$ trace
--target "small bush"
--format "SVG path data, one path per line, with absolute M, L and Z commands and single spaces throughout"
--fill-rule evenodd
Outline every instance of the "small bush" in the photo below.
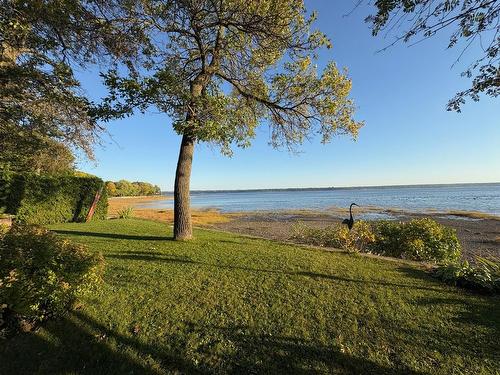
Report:
M 62 239 L 45 229 L 37 226 L 14 225 L 0 240 L 0 305 L 3 312 L 7 310 L 20 319 L 26 319 L 32 321 L 39 321 L 51 316 L 60 315 L 69 309 L 76 298 L 82 296 L 90 290 L 99 282 L 101 273 L 103 269 L 103 260 L 102 256 L 89 253 L 85 246 Z
M 371 247 L 371 251 L 375 253 L 387 256 L 423 261 L 444 261 L 451 262 L 459 259 L 461 252 L 461 246 L 454 230 L 444 226 L 429 218 L 411 220 L 408 222 L 392 222 L 388 221 L 380 222 L 375 226 L 375 240 Z
M 123 209 L 118 211 L 117 214 L 118 218 L 121 219 L 128 219 L 132 217 L 133 213 L 133 208 L 131 207 L 127 207 Z
M 321 246 L 338 248 L 353 252 L 369 252 L 392 257 L 423 261 L 454 261 L 460 258 L 460 244 L 454 230 L 443 226 L 431 219 L 419 219 L 406 222 L 381 221 L 371 224 L 362 220 L 355 222 L 351 232 L 345 225 L 337 224 L 322 228 L 313 228 L 302 224 L 294 225 L 291 239 L 298 242 Z
M 433 271 L 433 275 L 437 278 L 447 283 L 457 286 L 480 291 L 492 293 L 500 293 L 500 263 L 495 261 L 479 257 L 476 257 L 476 265 L 471 265 L 467 261 L 445 264 L 439 266 Z
M 322 228 L 313 228 L 301 223 L 296 225 L 292 228 L 293 232 L 291 239 L 298 242 L 319 246 L 337 248 L 352 252 L 365 251 L 375 239 L 370 224 L 364 221 L 357 221 L 350 232 L 345 225 L 337 224 Z

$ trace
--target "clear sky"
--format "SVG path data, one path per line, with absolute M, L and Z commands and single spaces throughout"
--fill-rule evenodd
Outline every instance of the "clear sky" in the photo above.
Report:
M 306 0 L 309 9 L 319 12 L 316 26 L 333 41 L 333 49 L 321 51 L 318 65 L 323 66 L 329 59 L 348 69 L 353 82 L 352 96 L 357 106 L 356 119 L 366 121 L 357 141 L 344 137 L 333 139 L 330 144 L 322 145 L 317 138 L 302 145 L 300 154 L 292 155 L 285 151 L 276 150 L 268 146 L 269 133 L 265 123 L 259 130 L 251 148 L 236 149 L 233 158 L 222 157 L 215 148 L 202 144 L 196 146 L 191 185 L 192 190 L 384 185 L 434 183 L 500 182 L 500 99 L 485 97 L 479 102 L 467 102 L 461 113 L 446 112 L 446 103 L 456 92 L 467 88 L 470 83 L 467 79 L 460 77 L 460 73 L 477 51 L 471 50 L 464 56 L 463 63 L 451 68 L 459 53 L 459 49 L 447 50 L 447 33 L 410 47 L 401 43 L 380 54 L 375 52 L 390 43 L 391 39 L 371 36 L 371 32 L 364 20 L 372 8 L 361 7 L 348 17 L 342 17 L 353 8 L 354 0 L 335 1 Z M 108 180 L 121 179 L 147 181 L 157 184 L 165 191 L 172 191 L 180 138 L 171 128 L 171 121 L 165 114 L 134 115 L 136 116 L 108 124 L 107 129 L 112 137 L 103 137 L 103 147 L 96 147 L 97 164 L 86 161 L 79 162 L 78 168 Z M 104 93 L 96 72 L 82 73 L 83 85 L 89 94 L 96 98 Z

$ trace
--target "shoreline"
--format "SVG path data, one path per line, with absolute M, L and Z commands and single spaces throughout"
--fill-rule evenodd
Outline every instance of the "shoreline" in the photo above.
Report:
M 143 205 L 160 200 L 173 200 L 173 196 L 137 196 L 135 197 L 113 197 L 108 199 L 108 218 L 117 218 L 119 211 L 129 208 L 132 208 L 132 217 L 133 217 L 170 223 L 173 222 L 173 209 L 149 208 L 140 207 Z M 192 209 L 192 221 L 194 225 L 207 225 L 229 221 L 229 217 L 220 213 L 218 210 L 210 209 L 204 209 L 200 210 Z
M 480 220 L 484 219 L 500 221 L 500 215 L 488 212 L 477 210 L 464 210 L 454 209 L 444 210 L 429 208 L 418 210 L 414 210 L 395 207 L 365 206 L 355 208 L 355 214 L 359 215 L 376 213 L 392 216 L 396 219 L 400 216 L 411 215 L 425 215 L 432 216 L 436 215 L 456 217 L 456 220 L 467 218 Z M 349 208 L 333 206 L 324 208 L 274 209 L 276 210 L 263 209 L 239 211 L 224 211 L 216 206 L 208 206 L 200 208 L 192 207 L 192 210 L 199 211 L 217 211 L 222 215 L 238 215 L 271 214 L 279 213 L 288 214 L 293 214 L 297 213 L 301 215 L 307 214 L 318 215 L 337 215 L 349 213 Z M 148 207 L 148 205 L 157 201 L 172 201 L 175 197 L 163 195 L 157 195 L 153 196 L 139 196 L 111 197 L 107 199 L 110 201 L 110 209 L 117 207 L 123 208 L 131 206 L 133 209 L 148 210 L 171 210 L 170 208 Z
M 238 212 L 222 212 L 215 208 L 192 209 L 192 221 L 195 226 L 208 227 L 234 233 L 258 236 L 274 240 L 289 241 L 294 225 L 300 222 L 313 226 L 323 227 L 340 222 L 350 214 L 347 208 L 330 207 L 324 210 L 288 210 L 284 209 L 271 211 L 267 210 L 242 211 Z M 474 260 L 476 256 L 500 259 L 500 216 L 476 211 L 467 211 L 451 210 L 447 211 L 429 210 L 425 212 L 414 212 L 396 208 L 386 209 L 372 206 L 359 208 L 354 214 L 355 219 L 361 219 L 369 221 L 380 219 L 387 219 L 405 221 L 417 218 L 429 217 L 444 225 L 455 229 L 462 246 L 462 257 L 467 260 Z M 131 206 L 133 210 L 132 217 L 171 223 L 173 222 L 173 209 L 145 208 L 140 205 L 160 200 L 172 200 L 174 197 L 158 196 L 147 197 L 118 197 L 110 198 L 109 213 L 110 217 L 117 217 L 117 212 Z
M 254 235 L 280 241 L 289 241 L 295 224 L 302 223 L 314 227 L 324 227 L 341 222 L 347 216 L 343 214 L 325 214 L 320 212 L 316 214 L 309 212 L 302 214 L 295 212 L 287 214 L 280 212 L 262 214 L 258 213 L 235 215 L 229 222 L 213 224 L 214 228 L 235 233 Z M 407 221 L 412 219 L 428 217 L 433 219 L 439 223 L 455 230 L 462 246 L 462 259 L 474 262 L 476 256 L 500 260 L 500 223 L 498 219 L 480 218 L 447 217 L 437 213 L 410 213 L 399 214 L 396 220 L 401 221 Z

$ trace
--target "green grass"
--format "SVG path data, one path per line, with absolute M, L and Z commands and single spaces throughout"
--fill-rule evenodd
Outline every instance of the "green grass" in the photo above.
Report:
M 340 253 L 327 252 L 202 230 L 195 231 L 196 240 L 185 243 L 170 241 L 170 229 L 161 223 L 130 219 L 52 226 L 57 232 L 103 253 L 106 259 L 105 281 L 99 291 L 84 301 L 82 306 L 61 320 L 48 322 L 36 332 L 17 336 L 0 342 L 0 374 L 42 373 L 126 374 L 183 372 L 286 373 L 397 374 L 450 373 L 491 374 L 500 369 L 500 298 L 476 295 L 439 283 L 423 271 L 403 263 Z

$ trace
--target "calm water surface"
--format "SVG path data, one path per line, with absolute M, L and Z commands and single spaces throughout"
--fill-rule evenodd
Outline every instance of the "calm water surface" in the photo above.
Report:
M 375 206 L 385 208 L 397 208 L 417 212 L 433 209 L 441 211 L 455 210 L 478 211 L 500 215 L 500 183 L 492 184 L 469 184 L 381 187 L 336 188 L 332 189 L 296 190 L 233 191 L 215 192 L 191 192 L 192 206 L 196 208 L 217 208 L 224 212 L 253 211 L 263 210 L 268 211 L 294 209 L 326 209 L 332 207 L 348 207 L 351 202 L 355 202 L 361 206 Z M 150 202 L 141 206 L 151 208 L 173 208 L 172 200 Z

